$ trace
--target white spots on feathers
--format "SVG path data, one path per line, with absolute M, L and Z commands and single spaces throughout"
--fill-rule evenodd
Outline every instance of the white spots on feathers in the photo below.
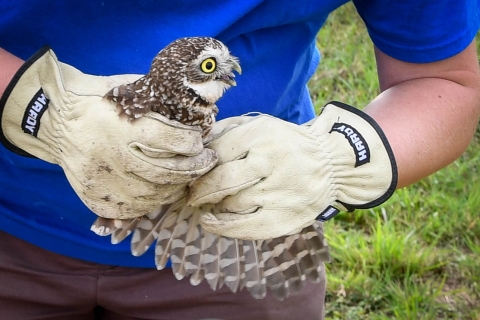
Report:
M 323 228 L 321 222 L 315 222 L 310 226 L 303 229 L 297 234 L 264 240 L 239 240 L 212 234 L 204 230 L 199 223 L 202 210 L 185 206 L 182 200 L 178 203 L 163 206 L 142 219 L 120 220 L 111 220 L 99 217 L 91 229 L 99 235 L 111 235 L 112 244 L 122 242 L 132 231 L 131 248 L 133 256 L 143 255 L 152 244 L 155 249 L 155 262 L 158 270 L 165 269 L 169 257 L 172 262 L 172 270 L 175 277 L 180 280 L 189 277 L 191 285 L 197 285 L 205 280 L 213 291 L 225 285 L 234 293 L 245 288 L 255 299 L 261 299 L 267 296 L 267 287 L 276 299 L 281 300 L 302 289 L 307 281 L 316 282 L 322 281 L 323 263 L 330 260 L 327 243 L 323 235 Z

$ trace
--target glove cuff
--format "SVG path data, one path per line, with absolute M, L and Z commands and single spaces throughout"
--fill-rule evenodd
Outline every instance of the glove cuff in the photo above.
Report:
M 9 150 L 17 154 L 28 157 L 36 157 L 24 150 L 14 141 L 18 140 L 22 141 L 27 140 L 36 139 L 40 125 L 40 120 L 49 105 L 49 100 L 45 95 L 41 86 L 40 74 L 35 70 L 32 71 L 32 66 L 36 65 L 45 55 L 50 49 L 47 45 L 38 51 L 23 64 L 16 73 L 6 88 L 0 100 L 0 142 Z M 33 69 L 39 69 L 34 67 Z
M 333 176 L 335 187 L 336 201 L 316 218 L 325 221 L 336 215 L 340 209 L 350 211 L 375 207 L 389 199 L 396 189 L 398 177 L 397 168 L 393 152 L 385 135 L 375 120 L 361 110 L 340 102 L 333 101 L 327 104 L 320 115 L 311 125 L 310 130 L 323 141 L 322 148 L 326 148 L 331 155 L 330 163 L 334 167 Z

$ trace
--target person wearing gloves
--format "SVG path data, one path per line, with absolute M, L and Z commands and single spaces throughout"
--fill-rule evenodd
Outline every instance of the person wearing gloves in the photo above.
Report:
M 187 199 L 192 206 L 212 205 L 214 214 L 204 214 L 201 223 L 206 229 L 219 234 L 248 239 L 259 239 L 292 233 L 317 219 L 326 221 L 341 210 L 372 207 L 386 200 L 396 188 L 404 187 L 451 163 L 465 150 L 473 134 L 480 114 L 480 76 L 474 39 L 479 26 L 479 1 L 353 1 L 374 42 L 381 93 L 361 111 L 338 102 L 327 103 L 319 116 L 315 117 L 306 84 L 320 60 L 314 39 L 329 13 L 347 1 L 340 0 L 318 1 L 181 1 L 113 1 L 65 2 L 30 0 L 20 2 L 3 1 L 0 5 L 0 121 L 1 127 L 0 174 L 0 310 L 7 319 L 291 319 L 301 316 L 306 319 L 322 319 L 326 282 L 307 285 L 302 291 L 281 302 L 269 296 L 261 300 L 252 299 L 247 292 L 230 293 L 226 288 L 212 292 L 205 283 L 195 287 L 173 278 L 168 270 L 155 271 L 152 250 L 140 257 L 131 256 L 128 241 L 113 247 L 107 238 L 100 238 L 88 230 L 96 214 L 106 216 L 144 212 L 183 197 L 191 183 Z M 211 131 L 221 132 L 204 148 L 200 131 L 152 114 L 131 123 L 119 117 L 113 107 L 101 97 L 113 87 L 137 79 L 139 74 L 145 74 L 155 53 L 176 38 L 201 35 L 220 39 L 240 59 L 243 72 L 235 90 L 229 90 L 219 102 L 219 121 Z M 258 117 L 237 117 L 253 111 L 266 114 Z M 53 50 L 38 50 L 47 43 Z

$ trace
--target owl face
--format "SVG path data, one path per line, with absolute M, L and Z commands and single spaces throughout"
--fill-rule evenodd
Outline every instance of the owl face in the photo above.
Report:
M 231 55 L 227 47 L 222 43 L 216 39 L 205 37 L 196 37 L 192 38 L 182 38 L 175 41 L 161 51 L 152 65 L 161 65 L 159 76 L 168 74 L 168 82 L 173 81 L 169 87 L 192 91 L 203 100 L 213 105 L 223 94 L 227 89 L 236 85 L 234 70 L 240 74 L 242 71 L 237 58 Z M 155 73 L 152 67 L 151 75 Z
M 184 85 L 194 91 L 205 100 L 214 103 L 222 96 L 226 89 L 236 85 L 234 70 L 241 73 L 241 69 L 237 58 L 230 55 L 229 51 L 223 45 L 220 47 L 206 47 L 192 63 L 186 67 L 186 76 L 184 80 Z

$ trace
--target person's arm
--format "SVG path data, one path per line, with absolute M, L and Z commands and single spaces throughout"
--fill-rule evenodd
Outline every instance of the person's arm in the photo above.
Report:
M 376 49 L 376 55 L 380 85 L 382 93 L 366 107 L 365 111 L 377 121 L 386 135 L 394 153 L 398 168 L 398 188 L 408 185 L 446 166 L 460 156 L 469 144 L 476 127 L 480 113 L 480 76 L 476 49 L 473 41 L 465 50 L 447 60 L 424 64 L 416 64 L 399 61 Z
M 1 48 L 0 49 L 0 96 L 2 95 L 6 87 L 16 72 L 20 67 L 23 63 L 23 61 L 17 57 L 13 55 Z

